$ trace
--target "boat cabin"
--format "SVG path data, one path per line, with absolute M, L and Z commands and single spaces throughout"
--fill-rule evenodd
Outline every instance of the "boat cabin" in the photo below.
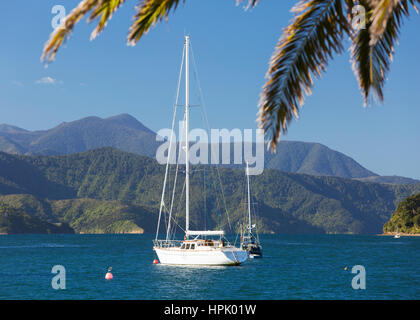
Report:
M 184 240 L 182 244 L 181 245 L 180 249 L 189 250 L 194 250 L 199 249 L 197 250 L 204 249 L 217 248 L 221 248 L 226 246 L 226 241 L 223 239 L 218 240 L 206 239 L 195 239 L 193 240 Z

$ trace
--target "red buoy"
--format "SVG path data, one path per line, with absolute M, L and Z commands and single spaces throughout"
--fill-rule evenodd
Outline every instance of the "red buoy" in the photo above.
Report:
M 153 264 L 158 264 L 160 262 L 156 259 L 154 259 L 153 262 Z
M 106 281 L 107 280 L 109 280 L 113 279 L 113 276 L 111 272 L 107 272 L 105 276 Z

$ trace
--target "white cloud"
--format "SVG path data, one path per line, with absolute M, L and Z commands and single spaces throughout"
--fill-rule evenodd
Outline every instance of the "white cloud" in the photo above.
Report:
M 14 85 L 22 87 L 23 85 L 23 83 L 19 81 L 15 80 L 13 80 L 12 83 Z
M 35 82 L 37 84 L 54 84 L 59 83 L 59 84 L 63 83 L 63 81 L 55 79 L 51 77 L 47 76 L 48 77 L 44 77 L 40 79 Z

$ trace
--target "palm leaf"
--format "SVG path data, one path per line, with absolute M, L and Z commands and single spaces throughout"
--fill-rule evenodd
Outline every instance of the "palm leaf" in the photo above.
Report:
M 126 0 L 82 0 L 79 4 L 65 19 L 63 24 L 54 30 L 44 47 L 41 59 L 51 61 L 55 59 L 56 54 L 61 46 L 71 33 L 74 27 L 88 12 L 93 11 L 88 20 L 90 22 L 99 18 L 98 24 L 91 34 L 91 40 L 95 38 L 105 28 L 107 23 L 114 13 Z M 130 28 L 128 39 L 128 43 L 133 45 L 138 42 L 141 37 L 155 24 L 163 19 L 168 17 L 169 12 L 176 9 L 181 0 L 144 0 L 137 8 L 137 13 L 134 18 L 134 22 Z M 255 6 L 260 0 L 248 0 L 247 8 Z M 237 4 L 243 2 L 243 0 L 237 0 Z
M 106 26 L 107 22 L 111 19 L 113 14 L 125 1 L 126 0 L 110 0 L 108 1 L 102 1 L 102 3 L 95 8 L 92 13 L 88 20 L 88 22 L 90 22 L 95 19 L 101 16 L 100 18 L 97 26 L 91 35 L 91 40 L 95 38 L 99 33 L 101 33 Z
M 175 11 L 181 1 L 181 0 L 144 0 L 142 4 L 137 7 L 137 13 L 134 18 L 134 22 L 130 28 L 130 31 L 127 40 L 128 44 L 135 45 L 140 39 L 144 35 L 149 31 L 152 26 L 161 21 L 165 18 L 166 19 L 171 11 Z M 248 0 L 248 5 L 247 3 L 246 9 L 256 6 L 259 0 Z M 237 0 L 236 3 L 238 4 L 244 1 L 242 0 Z M 186 1 L 182 0 L 182 4 Z
M 137 7 L 137 13 L 134 18 L 134 22 L 130 28 L 130 31 L 128 35 L 127 42 L 131 45 L 135 45 L 139 41 L 142 36 L 148 32 L 150 28 L 158 22 L 160 22 L 163 18 L 167 18 L 171 10 L 175 10 L 181 0 L 144 0 L 142 4 Z M 185 0 L 181 1 L 185 3 Z
M 49 39 L 45 45 L 42 53 L 41 60 L 53 61 L 57 52 L 63 43 L 70 35 L 74 27 L 88 12 L 92 11 L 92 13 L 88 20 L 89 22 L 101 16 L 101 17 L 97 26 L 91 35 L 91 39 L 95 38 L 104 28 L 107 22 L 112 16 L 112 15 L 120 6 L 125 0 L 82 0 L 76 8 L 71 11 L 65 18 L 62 24 L 53 31 Z
M 285 30 L 277 45 L 271 60 L 267 76 L 268 80 L 264 86 L 260 101 L 259 122 L 271 141 L 271 146 L 274 150 L 281 134 L 286 133 L 288 125 L 294 116 L 298 118 L 299 108 L 304 104 L 304 96 L 310 94 L 313 83 L 313 76 L 319 77 L 326 68 L 328 61 L 334 53 L 340 53 L 343 49 L 342 44 L 344 33 L 349 31 L 350 25 L 343 11 L 342 0 L 305 0 L 297 4 L 292 10 L 296 12 L 296 16 L 292 22 Z
M 420 3 L 420 0 L 369 0 L 369 4 L 372 9 L 371 20 L 371 26 L 369 30 L 371 34 L 371 45 L 375 44 L 385 31 L 389 20 L 402 6 L 408 15 L 408 3 L 411 3 L 416 10 L 417 10 L 415 3 L 418 2 Z
M 359 3 L 367 8 L 366 12 L 367 16 L 367 22 L 366 29 L 357 30 L 353 35 L 353 42 L 351 48 L 351 57 L 353 64 L 353 69 L 358 80 L 366 105 L 372 89 L 374 94 L 381 101 L 383 101 L 383 89 L 387 73 L 393 58 L 394 48 L 398 40 L 399 32 L 403 16 L 408 16 L 408 6 L 407 1 L 401 1 L 393 10 L 392 14 L 387 18 L 387 22 L 385 28 L 380 37 L 373 41 L 373 37 L 371 31 L 373 24 L 372 13 L 375 12 L 375 8 L 371 7 L 371 2 L 368 0 L 361 0 Z
M 258 4 L 259 0 L 248 0 L 248 2 L 246 6 L 245 5 L 245 10 L 250 9 L 248 8 L 252 8 L 254 7 Z M 238 5 L 244 1 L 242 0 L 238 0 L 236 1 L 237 5 Z

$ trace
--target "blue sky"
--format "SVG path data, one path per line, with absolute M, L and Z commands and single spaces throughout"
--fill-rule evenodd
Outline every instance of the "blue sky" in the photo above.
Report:
M 198 64 L 199 74 L 211 126 L 217 128 L 256 128 L 257 103 L 270 56 L 282 30 L 293 16 L 289 11 L 295 0 L 263 0 L 255 9 L 245 11 L 232 0 L 189 0 L 169 17 L 169 21 L 158 24 L 134 47 L 128 47 L 125 40 L 137 2 L 128 0 L 114 16 L 103 33 L 93 41 L 88 40 L 94 25 L 83 21 L 76 26 L 74 34 L 58 54 L 56 60 L 46 68 L 40 61 L 42 48 L 52 30 L 51 21 L 54 16 L 51 12 L 53 5 L 64 5 L 68 12 L 77 4 L 76 0 L 45 0 L 2 1 L 0 5 L 0 36 L 2 43 L 0 55 L 0 123 L 7 123 L 31 130 L 47 129 L 66 121 L 70 121 L 92 115 L 106 117 L 127 112 L 155 131 L 169 126 L 185 32 L 191 34 L 193 48 Z M 383 175 L 401 175 L 420 179 L 420 105 L 420 63 L 418 56 L 420 49 L 420 17 L 413 13 L 403 26 L 400 41 L 385 90 L 385 103 L 363 107 L 362 98 L 350 65 L 347 51 L 332 61 L 322 79 L 316 82 L 312 96 L 308 97 L 299 119 L 291 124 L 288 135 L 282 139 L 324 143 L 329 147 L 347 154 L 369 169 Z M 48 78 L 56 79 L 54 84 L 39 83 L 39 79 Z

